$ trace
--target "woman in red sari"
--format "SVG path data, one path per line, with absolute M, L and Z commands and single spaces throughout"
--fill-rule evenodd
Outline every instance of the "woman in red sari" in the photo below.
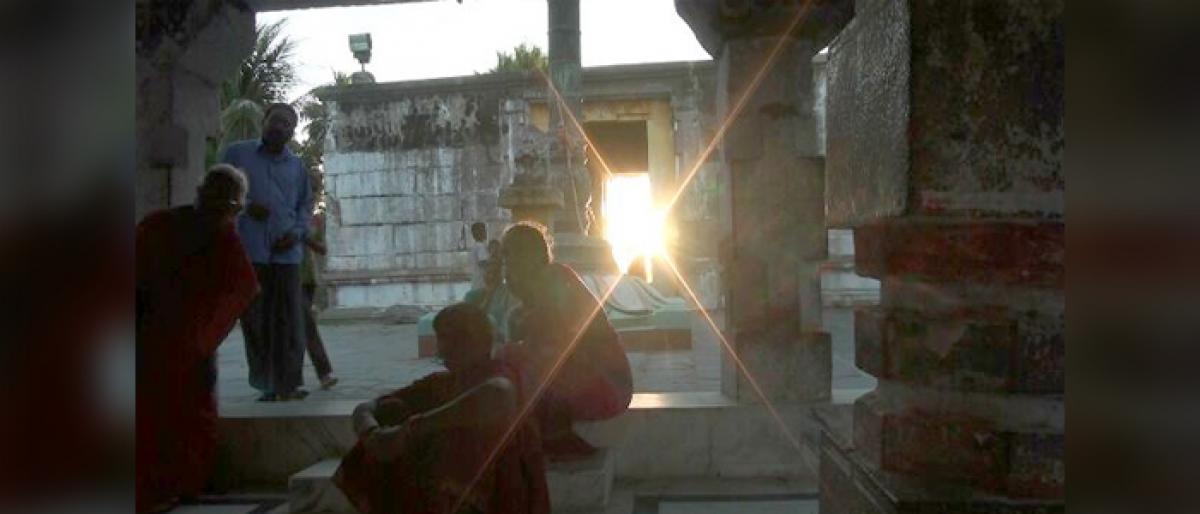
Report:
M 520 342 L 502 347 L 503 358 L 516 364 L 525 375 L 525 385 L 532 388 L 549 381 L 536 407 L 535 414 L 542 434 L 544 451 L 550 460 L 568 460 L 586 457 L 596 450 L 573 431 L 572 421 L 609 419 L 623 413 L 628 407 L 633 391 L 631 370 L 617 333 L 609 321 L 598 299 L 589 291 L 576 273 L 567 266 L 552 261 L 551 245 L 545 227 L 524 221 L 511 227 L 503 235 L 502 244 L 507 285 L 521 303 L 513 324 L 517 332 L 510 338 Z
M 137 227 L 136 246 L 136 436 L 137 512 L 153 512 L 169 509 L 182 497 L 193 496 L 201 492 L 209 474 L 216 445 L 215 351 L 259 289 L 254 273 L 233 225 L 245 195 L 247 181 L 240 171 L 228 165 L 218 165 L 209 170 L 199 188 L 196 204 L 148 214 Z
M 357 407 L 352 418 L 359 442 L 343 460 L 333 480 L 357 509 L 366 514 L 420 513 L 549 514 L 549 498 L 545 478 L 545 465 L 535 424 L 517 419 L 522 405 L 520 378 L 514 369 L 490 356 L 492 343 L 491 326 L 485 313 L 471 304 L 456 304 L 442 310 L 434 319 L 438 351 L 448 371 L 428 375 L 409 386 Z

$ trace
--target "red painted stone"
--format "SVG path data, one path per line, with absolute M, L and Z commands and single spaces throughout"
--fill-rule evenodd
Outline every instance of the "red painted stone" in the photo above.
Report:
M 1065 286 L 1065 227 L 1062 221 L 1025 222 L 992 220 L 960 220 L 944 218 L 896 218 L 878 223 L 856 227 L 855 232 L 856 268 L 859 274 L 876 278 L 900 276 L 941 283 L 984 283 L 988 284 Z
M 967 309 L 932 314 L 906 309 L 869 308 L 857 310 L 855 322 L 856 366 L 877 377 L 908 383 L 962 391 L 1029 393 L 1062 393 L 1065 387 L 1065 324 L 1062 318 L 996 307 Z
M 885 412 L 880 410 L 878 400 L 867 395 L 854 404 L 854 445 L 857 453 L 880 470 L 923 479 L 934 479 L 1017 498 L 1062 499 L 1065 484 L 1064 467 L 1063 434 L 1017 432 L 998 429 L 984 420 L 957 413 L 932 413 L 913 409 L 900 412 Z

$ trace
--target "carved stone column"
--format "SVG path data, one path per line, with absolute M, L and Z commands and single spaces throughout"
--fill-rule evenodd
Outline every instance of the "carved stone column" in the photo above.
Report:
M 218 134 L 220 127 L 219 84 L 231 74 L 250 51 L 254 41 L 254 12 L 228 2 L 208 0 L 186 3 L 152 1 L 139 3 L 137 11 L 137 44 L 136 48 L 138 169 L 134 216 L 139 219 L 152 210 L 192 202 L 200 179 L 204 173 L 207 139 Z
M 880 379 L 877 389 L 856 401 L 851 416 L 833 420 L 822 447 L 821 506 L 822 513 L 899 512 L 1061 512 L 1064 508 L 1064 259 L 1063 2 L 873 0 L 857 2 L 856 17 L 831 50 L 829 69 L 827 182 L 831 225 L 854 228 L 857 272 L 882 281 L 882 305 L 856 315 L 856 365 Z
M 821 306 L 818 267 L 826 258 L 827 241 L 824 214 L 824 162 L 816 145 L 816 123 L 813 115 L 812 58 L 851 16 L 851 2 L 770 2 L 731 1 L 715 2 L 677 0 L 676 7 L 704 45 L 718 59 L 717 119 L 731 122 L 719 149 L 728 174 L 725 201 L 723 259 L 727 313 L 727 332 L 744 365 L 768 398 L 796 402 L 828 400 L 831 390 L 831 349 L 829 335 L 821 331 Z M 727 354 L 723 364 L 722 384 L 724 393 L 743 401 L 757 401 L 757 393 Z M 740 111 L 735 113 L 737 103 L 752 86 L 754 91 Z M 768 58 L 784 36 L 778 55 L 768 64 Z

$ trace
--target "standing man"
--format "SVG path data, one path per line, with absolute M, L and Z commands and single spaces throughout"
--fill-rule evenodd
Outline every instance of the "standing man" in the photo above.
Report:
M 300 269 L 311 216 L 313 198 L 308 175 L 300 159 L 287 148 L 298 122 L 297 112 L 287 104 L 275 103 L 268 106 L 264 115 L 261 139 L 233 143 L 226 149 L 222 161 L 245 170 L 249 182 L 248 201 L 245 212 L 238 220 L 238 230 L 247 253 L 254 266 L 261 292 L 241 319 L 241 323 L 250 371 L 249 384 L 263 393 L 259 401 L 276 401 L 302 399 L 308 394 L 303 389 L 302 367 L 305 347 Z

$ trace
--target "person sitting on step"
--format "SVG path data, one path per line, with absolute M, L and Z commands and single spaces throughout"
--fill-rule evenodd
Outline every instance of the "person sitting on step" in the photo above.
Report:
M 574 460 L 590 456 L 597 450 L 574 432 L 572 422 L 609 419 L 618 416 L 628 408 L 633 390 L 631 369 L 618 335 L 598 300 L 570 267 L 552 261 L 551 244 L 545 228 L 535 223 L 523 222 L 510 227 L 502 237 L 502 249 L 507 287 L 522 305 L 510 314 L 511 324 L 510 342 L 501 348 L 501 359 L 512 363 L 525 374 L 524 386 L 530 388 L 525 397 L 533 398 L 536 389 L 542 389 L 534 411 L 543 437 L 543 450 L 549 460 Z
M 549 512 L 549 497 L 545 477 L 545 465 L 535 424 L 518 416 L 522 410 L 521 377 L 511 367 L 491 357 L 492 330 L 484 312 L 472 305 L 459 303 L 443 309 L 434 319 L 438 354 L 448 370 L 434 373 L 403 388 L 356 407 L 352 422 L 359 441 L 343 459 L 332 480 L 362 513 L 431 513 L 544 514 Z

